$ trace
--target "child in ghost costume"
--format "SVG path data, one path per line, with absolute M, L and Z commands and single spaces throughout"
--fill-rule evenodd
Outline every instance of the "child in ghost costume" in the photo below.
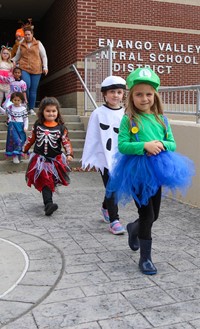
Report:
M 105 188 L 109 179 L 109 173 L 112 168 L 113 159 L 114 155 L 117 151 L 119 126 L 124 113 L 124 109 L 121 104 L 124 96 L 124 92 L 126 88 L 126 82 L 123 78 L 116 76 L 109 76 L 101 83 L 101 91 L 104 98 L 105 104 L 95 109 L 92 113 L 89 120 L 82 158 L 82 169 L 90 169 L 94 167 L 99 170 L 104 184 Z M 104 221 L 109 224 L 109 231 L 116 235 L 124 234 L 125 230 L 119 221 L 118 206 L 115 200 L 114 192 L 108 199 L 105 195 L 101 210 L 102 212 Z

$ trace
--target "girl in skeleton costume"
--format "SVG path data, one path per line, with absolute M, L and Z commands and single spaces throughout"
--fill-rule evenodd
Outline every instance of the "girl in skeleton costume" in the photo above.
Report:
M 120 77 L 114 76 L 109 76 L 101 83 L 101 89 L 105 102 L 106 103 L 94 110 L 90 117 L 88 125 L 82 158 L 82 165 L 83 169 L 90 169 L 93 167 L 100 171 L 105 188 L 109 178 L 109 172 L 112 167 L 112 158 L 117 149 L 118 132 L 121 119 L 124 113 L 124 109 L 121 104 L 124 95 L 124 91 L 126 88 L 126 81 Z M 110 224 L 110 232 L 117 235 L 125 232 L 124 227 L 119 223 L 118 206 L 115 202 L 114 193 L 108 198 L 105 196 L 101 209 L 103 216 L 105 222 Z
M 60 105 L 56 98 L 52 97 L 45 97 L 40 104 L 38 112 L 38 119 L 33 126 L 31 135 L 29 136 L 24 148 L 24 153 L 27 153 L 31 146 L 34 144 L 34 149 L 31 155 L 26 175 L 26 180 L 29 187 L 33 184 L 38 191 L 42 192 L 43 200 L 45 207 L 45 215 L 50 216 L 58 207 L 57 203 L 53 203 L 52 196 L 56 185 L 61 184 L 67 186 L 70 182 L 68 174 L 70 169 L 67 163 L 73 159 L 73 149 L 68 135 L 68 131 L 64 124 L 63 120 L 60 113 Z M 60 148 L 63 147 L 66 153 L 66 157 Z

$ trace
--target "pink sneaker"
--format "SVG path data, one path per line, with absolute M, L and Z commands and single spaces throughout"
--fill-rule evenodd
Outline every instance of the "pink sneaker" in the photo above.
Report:
M 124 227 L 120 224 L 119 220 L 116 220 L 110 224 L 110 226 L 109 231 L 115 235 L 120 235 L 125 233 L 126 231 Z
M 103 215 L 103 221 L 106 223 L 110 223 L 110 218 L 109 217 L 108 210 L 102 207 L 101 210 L 101 211 Z

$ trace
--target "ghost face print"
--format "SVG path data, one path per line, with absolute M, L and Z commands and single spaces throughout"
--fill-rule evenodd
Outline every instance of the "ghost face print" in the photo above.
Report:
M 111 151 L 112 149 L 112 144 L 113 144 L 112 142 L 113 138 L 112 137 L 114 137 L 115 138 L 114 134 L 118 134 L 119 132 L 119 128 L 115 127 L 111 127 L 111 126 L 106 124 L 100 123 L 100 127 L 103 132 L 104 130 L 105 140 L 105 146 L 107 151 Z M 112 131 L 109 130 L 111 129 Z M 113 136 L 111 137 L 109 136 Z

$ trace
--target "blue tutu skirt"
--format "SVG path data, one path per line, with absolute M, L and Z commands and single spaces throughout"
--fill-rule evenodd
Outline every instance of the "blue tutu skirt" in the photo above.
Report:
M 106 196 L 110 197 L 113 192 L 115 193 L 116 203 L 120 202 L 124 205 L 134 199 L 138 204 L 140 206 L 148 204 L 150 198 L 155 195 L 158 190 L 161 186 L 165 187 L 165 192 L 170 191 L 175 194 L 177 190 L 184 196 L 192 183 L 192 178 L 195 174 L 194 162 L 187 157 L 176 152 L 164 151 L 155 156 L 153 155 L 149 156 L 145 154 L 143 155 L 127 155 L 117 154 L 115 160 L 114 168 L 110 173 L 110 177 L 106 189 Z

